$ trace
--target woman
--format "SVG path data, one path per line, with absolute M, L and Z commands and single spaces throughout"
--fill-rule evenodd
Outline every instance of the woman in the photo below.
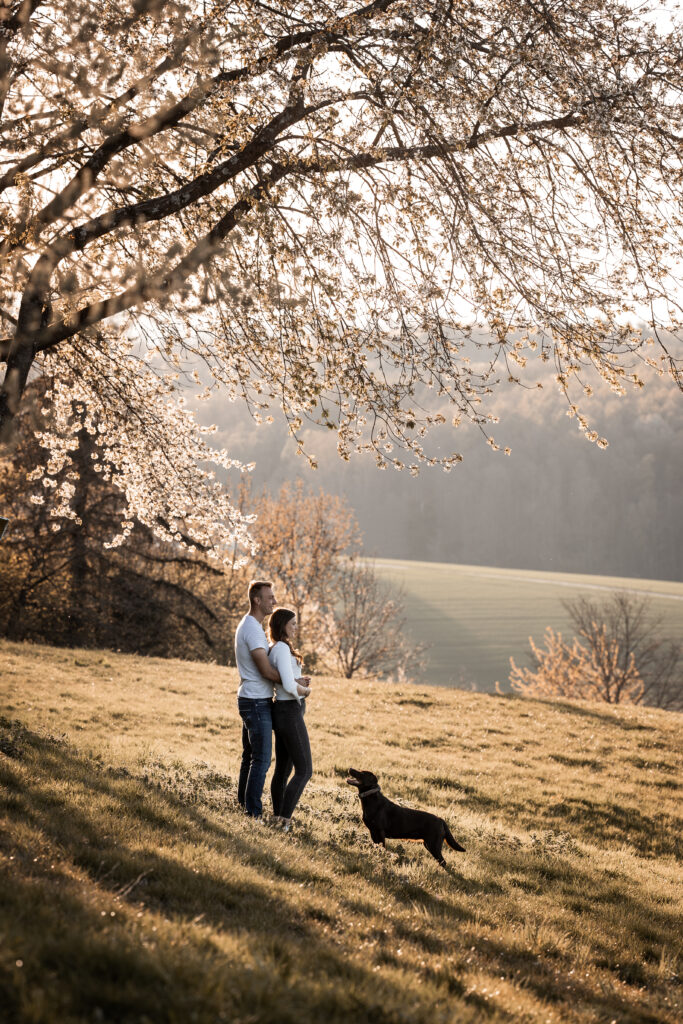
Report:
M 310 695 L 310 687 L 301 681 L 301 655 L 291 646 L 297 631 L 297 620 L 294 612 L 285 608 L 277 608 L 270 617 L 269 630 L 272 646 L 269 652 L 269 660 L 279 673 L 281 682 L 275 686 L 275 699 L 272 709 L 272 721 L 275 738 L 276 761 L 271 786 L 271 795 L 275 819 L 288 831 L 291 825 L 291 817 L 303 791 L 312 774 L 312 765 L 310 745 L 304 718 L 305 710 L 305 696 Z M 293 768 L 295 773 L 289 778 Z

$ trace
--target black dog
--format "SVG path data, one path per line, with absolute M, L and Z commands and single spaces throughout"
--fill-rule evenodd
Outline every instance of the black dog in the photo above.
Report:
M 363 821 L 369 830 L 373 843 L 380 843 L 386 848 L 385 838 L 392 838 L 423 842 L 427 849 L 443 868 L 447 866 L 442 854 L 442 848 L 444 841 L 454 850 L 464 852 L 464 848 L 454 839 L 445 821 L 432 813 L 403 807 L 389 800 L 381 794 L 377 778 L 372 772 L 350 769 L 345 783 L 357 788 L 362 805 Z

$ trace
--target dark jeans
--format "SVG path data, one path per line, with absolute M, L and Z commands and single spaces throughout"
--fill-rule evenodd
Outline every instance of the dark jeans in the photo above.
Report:
M 284 700 L 274 702 L 272 708 L 272 720 L 275 737 L 276 762 L 271 785 L 271 794 L 274 814 L 286 818 L 290 818 L 308 781 L 312 774 L 312 760 L 309 739 L 304 719 L 306 701 Z M 288 778 L 293 768 L 295 774 Z
M 243 722 L 242 737 L 243 748 L 238 787 L 238 802 L 250 816 L 260 817 L 262 813 L 262 793 L 272 754 L 272 727 L 271 714 L 272 702 L 270 698 L 257 699 L 238 697 L 238 709 Z

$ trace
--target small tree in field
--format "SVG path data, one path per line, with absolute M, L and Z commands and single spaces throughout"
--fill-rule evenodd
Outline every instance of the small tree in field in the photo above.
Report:
M 418 666 L 424 647 L 408 642 L 403 631 L 404 619 L 402 598 L 378 579 L 373 566 L 356 558 L 348 558 L 339 563 L 334 579 L 334 606 L 327 618 L 327 653 L 334 664 L 347 679 L 356 674 L 384 674 L 399 669 L 408 672 Z
M 640 703 L 667 708 L 683 708 L 683 647 L 681 643 L 664 635 L 662 619 L 653 613 L 649 598 L 626 593 L 617 593 L 609 600 L 601 603 L 582 597 L 564 604 L 584 644 L 591 650 L 600 650 L 600 638 L 604 633 L 613 649 L 620 651 L 613 675 L 617 679 L 627 674 L 627 665 L 632 658 L 642 681 L 643 690 Z M 608 678 L 607 664 L 603 670 L 603 677 Z
M 682 652 L 680 643 L 664 637 L 661 631 L 661 621 L 652 616 L 648 600 L 621 592 L 602 604 L 583 597 L 564 603 L 578 632 L 570 645 L 550 627 L 545 631 L 545 647 L 541 648 L 529 637 L 534 665 L 530 668 L 519 668 L 511 657 L 510 681 L 512 689 L 527 696 L 544 696 L 599 700 L 609 703 L 643 703 L 670 709 L 683 708 L 683 689 Z
M 305 647 L 310 634 L 309 619 L 315 615 L 324 615 L 335 598 L 338 562 L 343 557 L 360 549 L 360 532 L 354 512 L 342 498 L 321 492 L 314 493 L 299 479 L 293 484 L 285 483 L 276 496 L 264 491 L 254 503 L 259 514 L 250 532 L 258 549 L 252 559 L 255 570 L 267 578 L 273 578 L 277 585 L 279 602 L 290 602 L 298 617 L 300 642 Z
M 512 657 L 510 680 L 512 689 L 526 696 L 541 697 L 545 696 L 595 700 L 602 700 L 608 703 L 639 703 L 642 698 L 644 687 L 631 653 L 625 666 L 621 665 L 621 652 L 617 644 L 610 640 L 604 627 L 596 625 L 590 648 L 586 649 L 576 637 L 570 645 L 550 627 L 545 631 L 545 650 L 539 647 L 529 638 L 534 664 L 534 669 L 517 667 Z

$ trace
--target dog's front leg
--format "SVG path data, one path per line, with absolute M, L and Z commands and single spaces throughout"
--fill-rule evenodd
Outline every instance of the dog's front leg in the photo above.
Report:
M 371 831 L 371 838 L 374 844 L 380 844 L 386 849 L 385 837 L 383 833 L 378 831 Z

